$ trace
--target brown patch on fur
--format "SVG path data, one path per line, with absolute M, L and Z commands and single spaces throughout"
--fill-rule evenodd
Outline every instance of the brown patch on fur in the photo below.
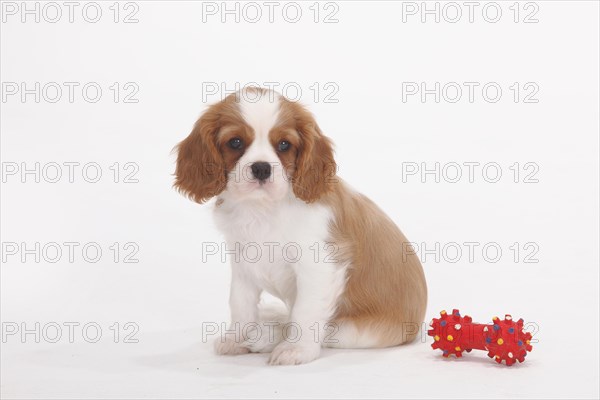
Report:
M 342 326 L 346 323 L 353 323 L 359 331 L 365 332 L 376 337 L 380 347 L 393 346 L 412 341 L 417 335 L 425 314 L 427 301 L 427 289 L 423 269 L 417 256 L 408 246 L 407 239 L 392 221 L 373 202 L 363 195 L 353 192 L 341 181 L 334 185 L 334 190 L 324 198 L 323 202 L 331 207 L 334 213 L 334 219 L 331 225 L 332 240 L 339 247 L 335 257 L 338 262 L 349 264 L 347 286 L 340 298 L 333 322 Z
M 246 124 L 241 115 L 236 100 L 236 94 L 231 94 L 220 102 L 209 107 L 198 120 L 189 136 L 176 146 L 177 156 L 177 161 L 175 174 L 176 178 L 174 185 L 179 191 L 198 203 L 202 203 L 222 192 L 226 188 L 228 174 L 235 166 L 238 159 L 243 155 L 244 149 L 249 146 L 254 136 L 251 128 Z M 239 150 L 231 149 L 226 142 L 235 137 L 242 139 L 245 144 L 243 149 Z
M 277 126 L 269 131 L 269 139 L 271 144 L 275 150 L 284 169 L 289 180 L 290 178 L 291 180 L 295 171 L 296 161 L 300 146 L 300 137 L 295 129 L 284 126 Z M 284 152 L 278 151 L 278 146 L 281 141 L 286 141 L 290 143 L 290 148 Z
M 280 159 L 292 181 L 292 188 L 296 196 L 308 203 L 313 202 L 332 190 L 337 178 L 335 177 L 337 166 L 333 157 L 333 150 L 331 142 L 321 131 L 312 115 L 301 105 L 282 98 L 278 125 L 273 128 L 269 136 L 274 144 L 279 137 L 285 136 L 293 145 L 293 151 L 279 153 Z M 296 131 L 297 137 L 291 134 Z

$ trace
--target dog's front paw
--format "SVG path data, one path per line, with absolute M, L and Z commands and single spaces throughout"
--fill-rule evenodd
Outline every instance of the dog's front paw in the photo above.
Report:
M 271 353 L 276 347 L 279 344 L 280 340 L 270 340 L 262 338 L 258 340 L 248 341 L 247 340 L 244 344 L 251 352 L 256 353 Z
M 226 338 L 224 339 L 219 338 L 214 341 L 215 352 L 220 355 L 237 355 L 246 354 L 251 351 L 241 343 L 234 341 L 236 340 Z
M 306 363 L 313 361 L 319 356 L 321 347 L 319 343 L 290 343 L 284 341 L 277 345 L 272 352 L 269 361 L 269 365 L 294 365 Z
M 249 348 L 250 351 L 254 353 L 271 353 L 279 343 L 283 340 L 282 331 L 281 325 L 277 325 L 273 329 L 266 332 L 262 330 L 254 331 L 249 334 L 246 340 L 243 345 Z

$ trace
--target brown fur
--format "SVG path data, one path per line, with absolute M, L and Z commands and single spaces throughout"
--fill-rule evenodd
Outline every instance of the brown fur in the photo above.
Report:
M 222 101 L 209 107 L 198 120 L 189 136 L 176 146 L 177 158 L 175 175 L 176 179 L 174 185 L 179 191 L 198 203 L 202 203 L 219 194 L 225 189 L 227 182 L 227 175 L 235 166 L 238 159 L 242 156 L 243 152 L 232 149 L 227 146 L 227 141 L 234 137 L 241 137 L 248 147 L 253 139 L 252 129 L 246 124 L 241 116 L 234 95 L 230 95 Z
M 282 98 L 280 113 L 280 121 L 274 131 L 295 130 L 299 137 L 299 141 L 294 165 L 281 157 L 283 165 L 291 167 L 292 186 L 295 196 L 309 203 L 313 202 L 332 190 L 336 180 L 335 176 L 337 168 L 333 155 L 331 141 L 321 131 L 311 114 L 303 106 Z
M 377 337 L 380 347 L 393 346 L 412 341 L 416 336 L 425 314 L 427 299 L 427 291 L 423 269 L 418 258 L 414 253 L 404 251 L 408 241 L 392 221 L 368 198 L 347 188 L 341 181 L 334 185 L 334 190 L 321 200 L 333 209 L 335 218 L 331 226 L 332 240 L 337 246 L 338 250 L 335 257 L 338 262 L 350 264 L 346 289 L 340 298 L 333 322 L 341 326 L 350 322 L 361 331 Z

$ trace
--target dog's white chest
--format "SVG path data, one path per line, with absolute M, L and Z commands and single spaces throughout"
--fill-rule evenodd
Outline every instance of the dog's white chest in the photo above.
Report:
M 295 285 L 295 268 L 318 261 L 329 235 L 329 222 L 332 214 L 328 208 L 320 205 L 307 204 L 300 201 L 294 200 L 272 206 L 255 204 L 247 205 L 227 206 L 226 202 L 216 208 L 215 213 L 216 223 L 225 236 L 228 251 L 233 268 L 239 268 L 244 275 L 262 289 L 281 298 L 283 293 L 288 294 Z

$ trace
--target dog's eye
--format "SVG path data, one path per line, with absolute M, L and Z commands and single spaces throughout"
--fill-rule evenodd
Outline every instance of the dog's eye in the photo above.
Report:
M 288 151 L 291 145 L 288 141 L 280 141 L 278 145 L 278 150 L 282 152 Z
M 243 146 L 243 141 L 239 138 L 236 137 L 228 141 L 228 146 L 231 148 L 235 150 L 240 150 Z

